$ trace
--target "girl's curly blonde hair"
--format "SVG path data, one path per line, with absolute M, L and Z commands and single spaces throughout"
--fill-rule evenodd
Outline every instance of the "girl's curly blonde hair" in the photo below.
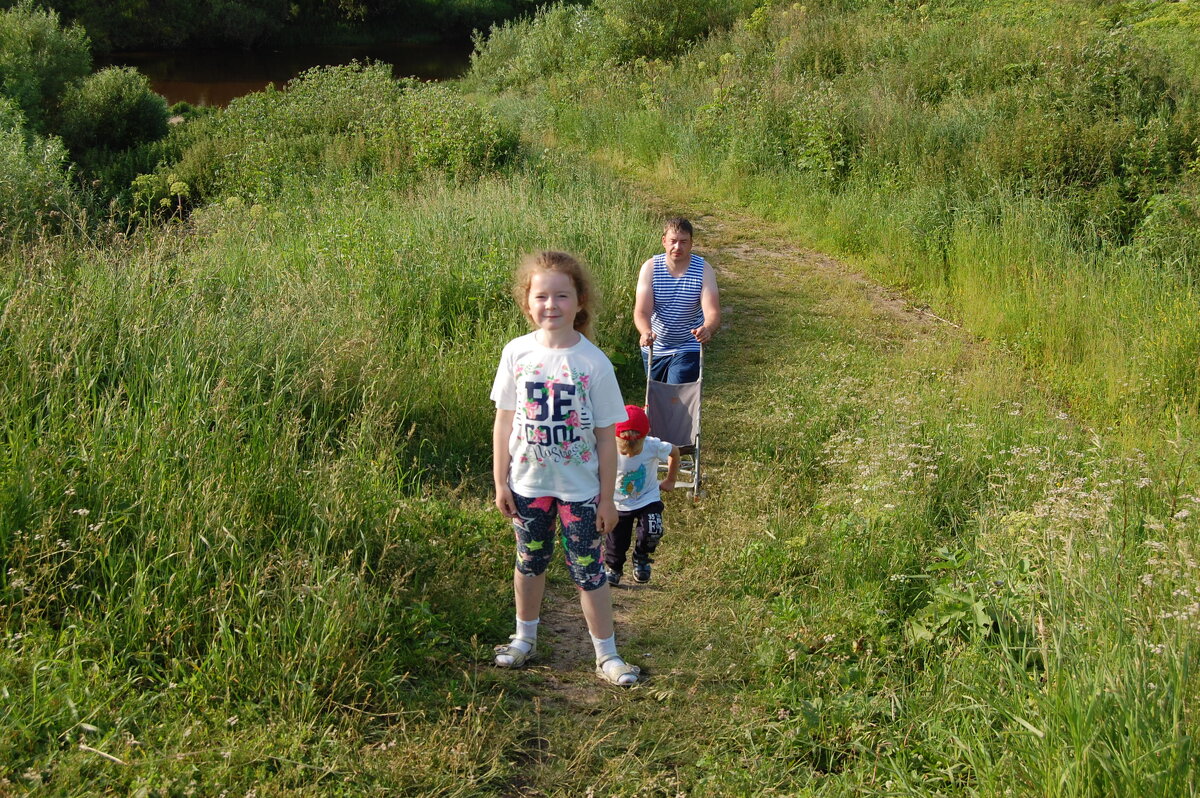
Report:
M 527 318 L 532 322 L 528 296 L 533 275 L 540 272 L 557 272 L 567 275 L 572 281 L 576 290 L 579 306 L 573 325 L 574 329 L 586 337 L 591 338 L 594 309 L 597 303 L 597 295 L 590 275 L 585 267 L 570 254 L 556 251 L 544 251 L 525 255 L 522 259 L 515 275 L 513 290 L 515 300 Z

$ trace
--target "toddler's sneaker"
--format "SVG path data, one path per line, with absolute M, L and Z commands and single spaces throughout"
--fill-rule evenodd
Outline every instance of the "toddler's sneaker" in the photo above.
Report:
M 607 579 L 608 584 L 614 587 L 618 586 L 622 576 L 620 572 L 615 571 L 608 566 L 604 564 L 603 569 Z
M 634 581 L 640 584 L 644 584 L 649 582 L 651 578 L 651 560 L 648 559 L 643 561 L 634 562 Z

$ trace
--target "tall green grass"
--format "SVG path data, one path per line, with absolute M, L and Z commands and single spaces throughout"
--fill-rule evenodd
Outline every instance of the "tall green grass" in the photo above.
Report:
M 0 278 L 0 703 L 0 792 L 505 794 L 516 789 L 760 793 L 1194 795 L 1197 472 L 1191 418 L 1168 424 L 1164 408 L 1188 409 L 1195 396 L 1196 329 L 1190 244 L 1192 154 L 1171 144 L 1190 123 L 1187 93 L 1161 108 L 1152 88 L 1187 84 L 1118 31 L 1106 50 L 1086 28 L 1151 8 L 1028 5 L 839 3 L 765 8 L 672 62 L 634 56 L 620 72 L 535 70 L 541 94 L 496 103 L 515 124 L 719 190 L 919 295 L 1001 346 L 993 352 L 875 315 L 851 286 L 799 273 L 794 262 L 738 264 L 724 272 L 729 329 L 713 350 L 705 409 L 715 473 L 708 504 L 671 507 L 677 572 L 696 590 L 659 592 L 664 623 L 623 631 L 632 651 L 650 651 L 648 687 L 584 713 L 535 700 L 537 676 L 477 671 L 477 635 L 498 640 L 510 629 L 508 528 L 487 506 L 491 378 L 500 346 L 526 329 L 509 296 L 509 273 L 523 251 L 555 247 L 579 254 L 593 269 L 605 300 L 597 342 L 617 358 L 632 349 L 632 276 L 659 233 L 631 192 L 570 158 L 518 148 L 513 127 L 449 90 L 391 83 L 372 67 L 324 72 L 175 134 L 144 188 L 145 225 L 107 240 L 45 238 L 5 250 Z M 1059 108 L 1070 125 L 1043 130 L 1018 107 L 1026 95 Z M 607 3 L 601 34 L 647 17 L 631 4 Z M 1015 182 L 985 180 L 1015 155 L 1043 158 Z M 1032 16 L 1060 33 L 1066 56 L 1030 39 Z M 1087 180 L 1113 152 L 1150 161 Z M 1025 364 L 1047 377 L 1058 405 L 1021 380 Z M 1082 154 L 1026 145 L 1068 142 L 1071 130 L 1087 140 Z M 631 55 L 602 41 L 603 59 Z M 729 645 L 696 646 L 714 631 Z
M 371 717 L 417 706 L 425 690 L 446 691 L 446 670 L 509 611 L 505 589 L 484 574 L 502 574 L 509 555 L 498 520 L 477 503 L 448 498 L 440 486 L 460 486 L 473 495 L 488 471 L 490 418 L 487 394 L 502 343 L 526 329 L 509 292 L 512 270 L 522 252 L 554 246 L 576 252 L 591 266 L 610 307 L 601 317 L 599 344 L 612 350 L 628 345 L 632 273 L 654 226 L 616 187 L 589 173 L 543 158 L 462 184 L 431 176 L 406 191 L 387 180 L 297 188 L 266 205 L 218 203 L 128 245 L 63 248 L 50 243 L 10 253 L 0 284 L 3 460 L 0 466 L 0 557 L 6 642 L 2 661 L 7 711 L 0 747 L 8 779 L 20 784 L 26 771 L 62 787 L 90 774 L 94 755 L 60 744 L 77 739 L 126 761 L 183 750 L 182 728 L 190 715 L 204 728 L 207 769 L 227 739 L 280 726 L 282 739 L 262 743 L 271 756 L 312 763 L 327 755 L 307 747 L 325 736 L 329 722 L 351 736 L 328 755 L 336 759 L 361 745 Z M 220 767 L 201 784 L 255 783 Z M 119 790 L 135 785 L 136 768 L 111 784 Z M 170 782 L 191 768 L 160 763 Z
M 745 717 L 698 762 L 693 789 L 713 794 L 1080 795 L 1194 795 L 1197 791 L 1194 743 L 1188 727 L 1198 699 L 1195 670 L 1197 486 L 1194 436 L 1175 429 L 1165 452 L 1139 453 L 1081 427 L 1064 413 L 1049 410 L 1036 387 L 1015 379 L 1011 355 L 980 356 L 973 348 L 876 314 L 858 319 L 830 307 L 847 301 L 834 287 L 828 300 L 802 303 L 795 322 L 761 322 L 773 333 L 790 327 L 792 345 L 775 353 L 752 408 L 762 417 L 718 445 L 755 453 L 720 474 L 722 511 L 734 515 L 769 506 L 746 535 L 705 545 L 699 556 L 718 562 L 723 596 L 748 623 L 753 656 L 740 672 Z M 745 385 L 762 363 L 742 364 L 754 345 L 742 342 L 711 369 Z

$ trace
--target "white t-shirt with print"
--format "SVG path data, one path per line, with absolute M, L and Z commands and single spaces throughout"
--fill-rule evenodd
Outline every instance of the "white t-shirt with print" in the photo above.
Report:
M 503 350 L 490 396 L 498 409 L 516 411 L 508 448 L 511 456 L 509 486 L 515 493 L 529 498 L 551 496 L 570 502 L 590 500 L 600 494 L 595 430 L 628 419 L 612 365 L 603 352 L 583 335 L 572 348 L 552 349 L 539 344 L 535 332 L 510 341 Z
M 618 448 L 617 481 L 614 499 L 618 511 L 633 511 L 661 499 L 658 476 L 658 463 L 667 463 L 674 444 L 650 436 L 644 438 L 641 452 L 633 456 L 622 455 Z

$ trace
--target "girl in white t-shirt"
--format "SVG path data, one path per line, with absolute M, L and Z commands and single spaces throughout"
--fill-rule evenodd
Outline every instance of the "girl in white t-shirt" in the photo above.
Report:
M 580 593 L 581 604 L 595 650 L 597 675 L 611 683 L 625 686 L 635 683 L 640 669 L 625 662 L 617 653 L 613 626 L 611 597 L 601 559 L 601 538 L 617 524 L 617 512 L 613 498 L 616 469 L 615 424 L 627 418 L 611 362 L 586 336 L 592 319 L 588 308 L 593 293 L 587 272 L 572 256 L 559 252 L 543 252 L 524 258 L 515 278 L 514 297 L 536 330 L 505 345 L 490 396 L 497 407 L 493 433 L 493 471 L 496 507 L 513 522 L 518 549 L 514 577 L 517 628 L 509 643 L 495 648 L 495 665 L 518 669 L 534 656 L 546 570 L 552 555 L 556 527 L 561 523 L 567 565 Z

